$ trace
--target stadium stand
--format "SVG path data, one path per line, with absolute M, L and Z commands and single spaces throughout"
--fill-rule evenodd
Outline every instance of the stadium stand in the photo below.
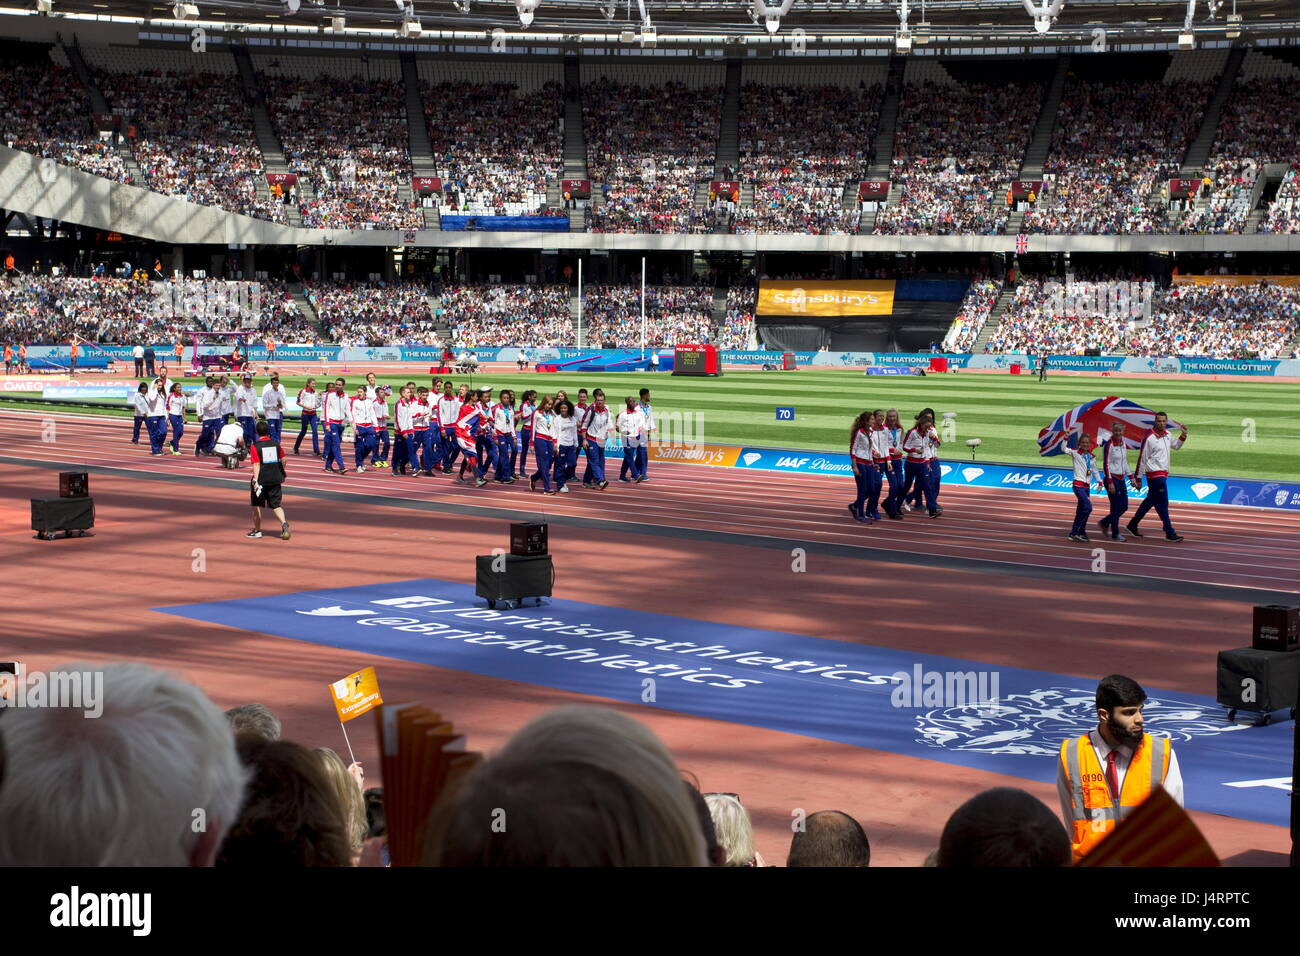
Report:
M 1080 354 L 1087 348 L 1099 348 L 1106 354 L 1125 353 L 1152 356 L 1285 357 L 1300 322 L 1300 289 L 1264 282 L 1254 285 L 1234 285 L 1226 282 L 1203 285 L 1178 285 L 1156 291 L 1148 308 L 1140 308 L 1137 301 L 1116 299 L 1121 283 L 1105 280 L 1072 282 L 1061 298 L 1061 285 L 1043 277 L 1022 277 L 1002 322 L 987 343 L 986 352 L 1012 352 Z
M 1096 64 L 1095 71 L 1070 77 L 1062 99 L 1040 196 L 1024 221 L 1025 232 L 1108 234 L 1152 233 L 1165 231 L 1167 214 L 1160 200 L 1159 185 L 1176 173 L 1199 124 L 1222 60 L 1183 61 L 1177 57 L 1145 57 L 1135 55 Z
M 276 57 L 258 52 L 252 57 L 290 168 L 300 176 L 302 222 L 304 226 L 365 229 L 423 228 L 423 218 L 410 192 L 411 166 L 400 62 L 393 57 L 329 57 L 288 55 Z
M 546 213 L 548 189 L 562 174 L 562 70 L 556 63 L 460 61 L 422 59 L 418 62 L 422 99 L 438 176 L 444 181 L 440 209 L 442 215 L 501 216 L 534 216 Z
M 131 177 L 120 155 L 109 141 L 94 131 L 89 96 L 59 49 L 36 44 L 8 41 L 0 45 L 0 138 L 8 147 L 32 153 L 121 183 L 131 183 Z
M 753 204 L 736 211 L 735 233 L 782 233 L 845 234 L 855 231 L 857 212 L 842 202 L 847 187 L 865 178 L 868 146 L 875 138 L 886 66 L 882 64 L 835 66 L 758 64 L 745 70 L 739 110 L 740 175 L 753 186 Z
M 647 286 L 645 293 L 645 345 L 650 346 L 672 346 L 680 342 L 708 342 L 712 324 L 713 291 L 710 287 Z M 642 344 L 640 287 L 602 285 L 589 288 L 584 307 L 584 321 L 588 324 L 587 343 L 594 347 L 636 347 Z
M 237 68 L 233 56 L 221 50 L 201 55 L 181 51 L 86 46 L 81 51 L 113 112 L 120 114 L 134 135 L 128 137 L 132 151 L 150 189 L 197 203 L 283 223 L 287 221 L 283 204 L 258 197 L 256 181 L 265 175 L 265 163 L 255 137 L 251 110 L 237 81 Z
M 891 168 L 891 182 L 901 187 L 901 197 L 877 215 L 873 231 L 877 234 L 999 234 L 1005 232 L 1009 211 L 1005 197 L 1010 181 L 1015 179 L 1032 130 L 1037 105 L 1043 97 L 1042 84 L 1026 82 L 998 82 L 995 75 L 986 82 L 957 82 L 939 62 L 915 60 L 908 63 Z
M 943 343 L 944 352 L 966 352 L 971 351 L 1001 293 L 1003 283 L 997 279 L 977 278 L 971 284 L 962 302 L 961 309 Z
M 434 320 L 428 300 L 429 287 L 419 282 L 382 284 L 364 283 L 311 282 L 304 285 L 304 293 L 318 317 L 329 339 L 340 344 L 374 346 L 403 342 L 434 344 Z
M 703 233 L 706 216 L 694 209 L 697 186 L 709 180 L 714 168 L 721 111 L 723 66 L 715 64 L 640 64 L 633 66 L 582 62 L 583 111 L 589 170 L 593 184 L 592 232 Z
M 564 285 L 521 285 L 473 284 L 449 287 L 441 296 L 442 313 L 451 327 L 453 346 L 496 346 L 515 345 L 538 346 L 571 346 L 577 343 L 570 308 L 570 289 Z

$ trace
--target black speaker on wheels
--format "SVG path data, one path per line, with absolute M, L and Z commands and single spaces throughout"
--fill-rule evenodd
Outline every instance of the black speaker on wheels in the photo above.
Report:
M 489 608 L 495 608 L 498 602 L 521 602 L 527 598 L 535 598 L 540 605 L 540 597 L 551 597 L 554 580 L 554 568 L 551 556 L 547 554 L 538 554 L 523 556 L 514 554 L 476 555 L 476 596 L 487 599 Z
M 1264 605 L 1253 607 L 1252 647 L 1258 650 L 1279 651 L 1293 651 L 1300 650 L 1300 606 L 1276 605 Z
M 511 554 L 518 556 L 544 555 L 548 553 L 548 526 L 546 522 L 528 521 L 524 522 L 512 523 L 510 527 Z
M 60 532 L 69 533 L 76 532 L 77 536 L 84 536 L 94 525 L 95 510 L 93 499 L 89 497 L 62 497 L 58 498 L 31 498 L 32 528 L 39 538 L 49 540 Z

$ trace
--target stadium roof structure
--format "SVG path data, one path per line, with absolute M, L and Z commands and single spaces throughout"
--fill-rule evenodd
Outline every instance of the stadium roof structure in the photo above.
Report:
M 935 48 L 1033 44 L 1051 46 L 1094 43 L 1101 28 L 1108 44 L 1172 43 L 1189 31 L 1200 41 L 1300 38 L 1300 4 L 1293 0 L 198 0 L 173 4 L 134 0 L 29 0 L 0 12 L 33 14 L 39 5 L 48 16 L 129 18 L 156 24 L 198 24 L 220 28 L 291 33 L 309 31 L 364 38 L 377 32 L 410 40 L 490 40 L 494 34 L 506 40 L 573 46 L 683 46 L 781 47 L 795 41 L 833 46 L 896 46 L 900 32 L 919 45 L 931 44 Z

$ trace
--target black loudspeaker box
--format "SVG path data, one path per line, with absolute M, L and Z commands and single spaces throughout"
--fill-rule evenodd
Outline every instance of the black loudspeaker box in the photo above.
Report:
M 554 570 L 551 555 L 522 556 L 512 555 L 481 555 L 476 557 L 476 595 L 487 599 L 489 606 L 494 608 L 497 601 L 521 601 L 526 598 L 551 597 L 554 578 Z
M 95 513 L 93 499 L 89 497 L 78 498 L 31 498 L 32 530 L 42 537 L 49 537 L 58 532 L 85 531 L 93 528 Z
M 60 498 L 83 498 L 89 496 L 88 481 L 88 472 L 60 472 L 59 477 Z
M 1255 606 L 1253 613 L 1252 647 L 1259 650 L 1280 651 L 1291 651 L 1300 650 L 1300 606 L 1273 605 Z
M 531 521 L 527 522 L 512 523 L 510 530 L 511 554 L 517 556 L 525 556 L 544 555 L 548 554 L 548 525 L 544 522 Z

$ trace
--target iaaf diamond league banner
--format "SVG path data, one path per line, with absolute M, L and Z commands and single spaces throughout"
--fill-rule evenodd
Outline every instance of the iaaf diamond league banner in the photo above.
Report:
M 1219 504 L 1300 510 L 1300 484 L 1174 475 L 1168 479 L 1169 498 L 1174 502 Z M 1073 494 L 1073 471 L 1035 466 L 970 462 L 940 461 L 942 481 L 950 485 L 970 487 L 1011 488 Z M 849 455 L 745 447 L 736 458 L 735 467 L 772 471 L 811 474 L 852 476 Z M 1150 486 L 1145 483 L 1139 492 L 1129 487 L 1129 499 L 1140 500 L 1146 497 Z M 1105 500 L 1105 494 L 1094 487 L 1092 496 Z

